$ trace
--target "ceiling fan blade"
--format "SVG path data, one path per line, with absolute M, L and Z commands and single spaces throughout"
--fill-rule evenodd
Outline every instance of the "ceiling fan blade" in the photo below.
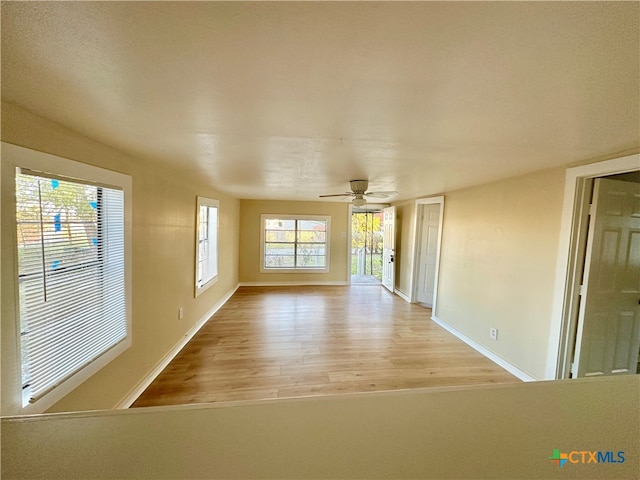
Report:
M 326 197 L 346 197 L 354 195 L 351 193 L 341 193 L 343 194 L 338 194 L 322 195 L 318 196 L 321 198 Z
M 385 198 L 389 196 L 398 194 L 400 192 L 394 191 L 380 191 L 376 192 L 368 192 L 363 195 L 374 198 Z

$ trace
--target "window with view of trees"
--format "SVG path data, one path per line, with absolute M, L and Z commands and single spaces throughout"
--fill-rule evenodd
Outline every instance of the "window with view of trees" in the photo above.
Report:
M 263 237 L 262 246 L 262 271 L 309 270 L 325 272 L 329 270 L 329 234 L 330 217 L 324 216 L 300 216 L 262 215 L 262 233 Z
M 125 288 L 124 216 L 124 193 L 122 189 L 19 169 L 15 176 L 16 204 L 19 330 L 23 397 L 23 406 L 36 402 L 112 348 L 129 338 Z

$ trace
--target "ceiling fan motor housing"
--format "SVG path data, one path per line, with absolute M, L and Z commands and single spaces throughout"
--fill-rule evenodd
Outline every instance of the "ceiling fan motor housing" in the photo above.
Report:
M 354 193 L 358 193 L 363 194 L 365 193 L 368 187 L 368 180 L 351 180 L 350 183 L 351 188 Z

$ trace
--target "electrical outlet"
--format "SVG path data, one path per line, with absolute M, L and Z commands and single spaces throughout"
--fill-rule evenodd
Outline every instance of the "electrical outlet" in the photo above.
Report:
M 178 320 L 182 320 L 184 316 L 184 314 L 183 307 L 179 307 L 178 312 Z
M 497 340 L 498 336 L 498 330 L 495 328 L 491 328 L 490 331 L 490 338 L 494 340 Z

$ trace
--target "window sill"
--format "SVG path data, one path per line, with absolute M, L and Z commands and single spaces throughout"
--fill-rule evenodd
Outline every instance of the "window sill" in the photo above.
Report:
M 306 269 L 299 268 L 295 269 L 285 268 L 271 269 L 261 268 L 260 273 L 272 274 L 285 273 L 289 274 L 290 273 L 306 273 L 327 274 L 331 271 L 327 268 L 310 268 Z
M 198 287 L 197 285 L 195 292 L 195 296 L 196 298 L 210 287 L 215 284 L 218 280 L 218 276 L 217 275 L 203 285 Z

